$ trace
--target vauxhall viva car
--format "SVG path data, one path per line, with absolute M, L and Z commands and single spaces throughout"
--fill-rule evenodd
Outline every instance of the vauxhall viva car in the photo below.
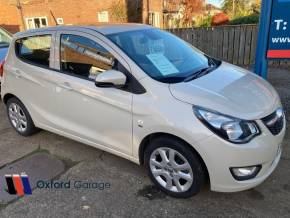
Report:
M 29 136 L 41 129 L 47 130 L 120 156 L 139 164 L 144 164 L 152 181 L 163 191 L 174 197 L 189 197 L 197 194 L 205 183 L 209 182 L 212 191 L 233 192 L 249 189 L 263 182 L 275 169 L 281 156 L 283 138 L 285 133 L 286 121 L 278 94 L 268 82 L 246 70 L 215 59 L 203 53 L 187 43 L 169 33 L 146 25 L 125 24 L 94 27 L 90 26 L 61 26 L 18 33 L 13 38 L 4 67 L 1 96 L 7 108 L 8 117 L 12 125 L 20 135 Z

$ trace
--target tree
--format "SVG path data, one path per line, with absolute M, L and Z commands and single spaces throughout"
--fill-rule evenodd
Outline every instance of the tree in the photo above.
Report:
M 260 14 L 261 8 L 261 0 L 255 0 L 252 4 L 252 9 L 254 14 Z
M 228 14 L 231 18 L 234 18 L 248 15 L 252 12 L 250 11 L 249 11 L 252 0 L 223 0 L 222 7 L 223 11 Z
M 233 19 L 244 16 L 248 16 L 252 14 L 260 14 L 261 0 L 223 0 L 222 7 L 223 11 L 226 13 Z
M 120 0 L 119 0 L 115 2 L 112 2 L 110 9 L 111 13 L 113 18 L 119 22 L 126 22 L 128 18 L 127 15 L 127 8 L 124 1 Z
M 196 23 L 195 24 L 196 27 L 210 27 L 211 25 L 212 20 L 212 16 L 208 15 L 205 17 L 197 19 Z
M 204 5 L 204 0 L 184 0 L 183 3 L 184 10 L 183 12 L 183 16 L 182 20 L 183 26 L 192 26 L 193 22 L 193 16 L 198 13 L 200 13 L 203 11 Z

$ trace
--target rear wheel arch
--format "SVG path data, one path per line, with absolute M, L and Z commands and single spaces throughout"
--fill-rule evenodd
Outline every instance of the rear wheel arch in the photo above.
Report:
M 8 93 L 4 95 L 3 100 L 4 103 L 7 104 L 8 100 L 12 98 L 16 98 L 20 100 L 19 98 L 18 98 L 14 95 L 10 93 Z
M 208 181 L 209 181 L 209 176 L 208 169 L 203 159 L 197 150 L 187 142 L 181 138 L 175 135 L 167 133 L 160 132 L 158 133 L 153 133 L 145 137 L 140 144 L 139 149 L 139 161 L 142 166 L 144 163 L 144 155 L 147 147 L 150 143 L 152 141 L 156 139 L 161 137 L 170 138 L 170 139 L 179 141 L 192 151 L 192 152 L 196 154 L 200 160 L 204 169 L 205 170 Z
M 11 94 L 6 94 L 3 99 L 6 105 L 6 107 L 8 118 L 13 128 L 21 135 L 27 137 L 25 136 L 30 136 L 40 131 L 38 130 L 41 130 L 37 128 L 34 123 L 27 109 L 21 100 L 15 96 Z M 19 108 L 17 109 L 13 112 L 14 107 Z M 15 113 L 19 115 L 15 115 L 12 113 Z M 20 123 L 21 127 L 17 125 L 19 125 Z M 19 118 L 14 118 L 17 117 Z

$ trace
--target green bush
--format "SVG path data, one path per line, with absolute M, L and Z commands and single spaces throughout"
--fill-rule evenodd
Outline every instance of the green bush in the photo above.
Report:
M 196 22 L 195 26 L 198 27 L 210 27 L 211 25 L 212 18 L 211 16 L 207 16 L 207 17 L 200 19 Z
M 248 16 L 236 18 L 234 19 L 229 22 L 229 25 L 233 25 L 248 24 L 255 24 L 259 23 L 259 14 L 253 14 Z

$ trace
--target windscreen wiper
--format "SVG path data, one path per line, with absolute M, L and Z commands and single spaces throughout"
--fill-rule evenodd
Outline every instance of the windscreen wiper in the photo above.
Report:
M 170 76 L 168 77 L 160 78 L 156 78 L 160 81 L 166 83 L 173 83 L 182 82 L 184 79 L 184 77 Z
M 194 80 L 203 76 L 209 73 L 215 69 L 217 68 L 214 66 L 210 67 L 207 67 L 200 70 L 185 78 L 183 82 L 188 82 L 192 80 Z

